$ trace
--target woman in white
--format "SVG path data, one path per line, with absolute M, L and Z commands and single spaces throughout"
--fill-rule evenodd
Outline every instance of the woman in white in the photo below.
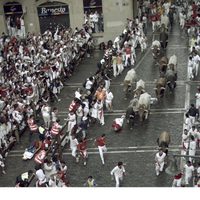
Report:
M 112 101 L 114 97 L 112 92 L 108 89 L 106 92 L 106 100 L 105 98 L 106 107 L 108 111 L 112 111 L 113 110 L 112 105 Z
M 115 166 L 111 172 L 111 176 L 114 176 L 116 183 L 116 187 L 119 187 L 120 186 L 120 182 L 124 181 L 123 180 L 123 178 L 125 174 L 125 169 L 123 165 L 123 162 L 118 162 L 118 165 L 116 167 Z
M 164 171 L 163 170 L 165 161 L 166 153 L 165 153 L 161 150 L 160 149 L 158 153 L 156 153 L 155 160 L 155 167 L 156 175 L 158 176 L 160 172 Z
M 48 106 L 49 105 L 45 103 L 42 107 L 41 109 L 42 115 L 45 125 L 45 127 L 49 129 L 51 121 L 50 112 L 51 108 Z

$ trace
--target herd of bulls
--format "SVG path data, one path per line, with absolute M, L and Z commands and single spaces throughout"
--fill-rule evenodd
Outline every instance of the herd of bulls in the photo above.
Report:
M 133 98 L 130 102 L 128 107 L 126 111 L 126 120 L 131 130 L 132 129 L 136 120 L 139 119 L 140 123 L 149 118 L 148 117 L 150 112 L 150 105 L 164 97 L 166 91 L 167 89 L 169 93 L 173 93 L 176 87 L 177 75 L 177 55 L 172 55 L 168 60 L 167 56 L 161 53 L 161 49 L 160 42 L 155 40 L 152 45 L 152 55 L 156 62 L 156 66 L 159 65 L 159 78 L 155 82 L 155 89 L 154 87 L 156 98 L 152 98 L 150 94 L 145 91 L 145 83 L 142 79 L 138 79 L 135 69 L 130 69 L 127 73 L 124 80 L 124 84 L 125 100 L 129 94 L 133 94 Z M 164 140 L 164 147 L 168 146 L 170 139 L 169 133 L 163 131 L 160 136 L 160 140 L 158 140 L 158 145 L 161 147 Z M 137 85 L 134 87 L 134 83 Z

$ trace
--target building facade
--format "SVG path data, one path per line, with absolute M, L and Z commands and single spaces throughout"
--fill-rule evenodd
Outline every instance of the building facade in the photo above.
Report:
M 18 19 L 23 15 L 24 24 L 26 32 L 43 33 L 47 29 L 54 29 L 58 26 L 72 27 L 73 29 L 76 27 L 82 27 L 82 24 L 85 22 L 87 14 L 96 12 L 100 14 L 99 23 L 94 25 L 96 25 L 98 32 L 94 34 L 99 40 L 99 42 L 103 41 L 107 41 L 114 38 L 116 36 L 121 33 L 127 18 L 133 18 L 136 12 L 137 6 L 137 0 L 56 0 L 58 1 L 50 0 L 1 0 L 0 11 L 0 23 L 1 31 L 8 33 L 9 24 L 17 27 Z

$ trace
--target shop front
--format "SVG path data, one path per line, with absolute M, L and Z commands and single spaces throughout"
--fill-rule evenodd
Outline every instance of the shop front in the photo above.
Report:
M 43 33 L 48 29 L 54 32 L 55 30 L 56 32 L 57 27 L 62 28 L 66 28 L 70 27 L 70 21 L 69 10 L 69 6 L 66 4 L 59 2 L 50 2 L 48 3 L 42 4 L 37 7 L 37 10 L 39 19 L 40 29 L 41 33 Z

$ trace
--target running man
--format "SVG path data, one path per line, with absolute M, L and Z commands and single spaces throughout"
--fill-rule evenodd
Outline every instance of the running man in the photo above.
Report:
M 104 159 L 104 154 L 103 156 L 104 152 L 107 152 L 106 144 L 105 139 L 105 134 L 102 134 L 101 137 L 100 137 L 96 139 L 95 138 L 95 143 L 97 146 L 99 150 L 100 158 L 101 158 L 102 164 L 103 166 L 105 164 Z

